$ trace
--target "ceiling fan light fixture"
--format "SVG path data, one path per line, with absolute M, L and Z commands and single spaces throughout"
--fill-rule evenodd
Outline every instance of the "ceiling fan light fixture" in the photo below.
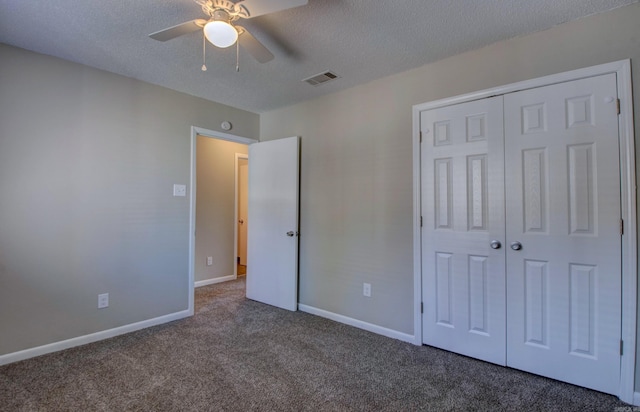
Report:
M 204 32 L 207 39 L 210 42 L 214 45 L 220 48 L 226 48 L 232 46 L 238 40 L 238 32 L 232 25 L 225 21 L 221 20 L 215 20 L 207 23 L 204 27 Z
M 155 40 L 164 42 L 183 35 L 199 31 L 203 34 L 203 71 L 206 67 L 205 58 L 206 45 L 207 41 L 219 48 L 227 48 L 236 44 L 236 58 L 238 58 L 240 44 L 254 58 L 260 63 L 265 63 L 272 60 L 274 56 L 269 50 L 248 31 L 240 26 L 235 25 L 238 19 L 247 19 L 271 13 L 282 11 L 307 4 L 309 0 L 193 0 L 200 6 L 206 18 L 197 18 L 150 34 L 149 37 Z

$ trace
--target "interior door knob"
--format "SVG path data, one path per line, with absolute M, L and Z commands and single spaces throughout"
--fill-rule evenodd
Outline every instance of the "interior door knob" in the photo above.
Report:
M 501 242 L 497 240 L 492 240 L 490 243 L 490 247 L 493 249 L 500 249 L 501 245 Z
M 286 234 L 287 236 L 292 237 L 296 234 L 295 233 L 294 231 L 288 231 Z
M 239 223 L 242 224 L 244 224 L 244 220 L 243 219 L 239 219 Z
M 522 249 L 522 244 L 520 242 L 516 241 L 510 244 L 511 249 L 517 251 Z

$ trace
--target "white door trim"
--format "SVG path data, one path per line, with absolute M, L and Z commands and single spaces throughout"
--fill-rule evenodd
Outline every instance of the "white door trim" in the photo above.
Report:
M 247 145 L 258 142 L 258 140 L 216 131 L 193 126 L 191 126 L 190 137 L 190 175 L 189 186 L 190 188 L 189 197 L 189 269 L 188 280 L 189 284 L 188 291 L 188 309 L 190 317 L 194 314 L 195 266 L 195 234 L 196 190 L 196 148 L 197 136 L 200 135 L 216 139 L 224 140 Z
M 248 154 L 235 153 L 234 168 L 235 181 L 234 192 L 234 216 L 235 220 L 234 229 L 234 264 L 233 279 L 237 279 L 237 272 L 238 246 L 238 211 L 239 203 L 238 205 L 239 185 L 239 172 L 238 174 L 239 159 L 249 159 Z
M 515 83 L 434 101 L 413 106 L 413 184 L 414 221 L 413 246 L 414 268 L 414 344 L 422 346 L 421 281 L 421 260 L 420 199 L 421 195 L 420 168 L 420 112 L 427 110 L 513 92 L 611 73 L 615 73 L 617 78 L 618 96 L 621 102 L 621 112 L 619 118 L 620 164 L 622 216 L 624 220 L 624 234 L 622 238 L 622 337 L 625 349 L 621 361 L 620 387 L 618 395 L 621 400 L 633 404 L 635 369 L 637 289 L 637 239 L 635 152 L 631 82 L 631 61 L 627 59 Z

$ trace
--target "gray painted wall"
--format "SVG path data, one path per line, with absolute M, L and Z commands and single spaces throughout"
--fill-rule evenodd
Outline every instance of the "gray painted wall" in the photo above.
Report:
M 190 129 L 191 125 L 217 130 L 224 119 L 230 121 L 239 135 L 257 138 L 259 129 L 258 115 L 98 70 L 0 44 L 0 355 L 14 352 L 184 310 L 188 307 L 188 243 L 189 211 L 188 197 L 172 197 L 172 184 L 189 183 Z M 97 295 L 110 292 L 110 308 L 97 310 Z
M 222 119 L 232 121 L 236 134 L 256 138 L 259 134 L 263 140 L 302 135 L 301 186 L 300 302 L 412 335 L 413 331 L 412 294 L 412 214 L 411 107 L 415 104 L 536 77 L 626 58 L 633 59 L 636 115 L 636 125 L 640 124 L 640 3 L 562 25 L 541 33 L 513 39 L 338 93 L 258 116 L 130 79 L 55 59 L 0 45 L 0 329 L 0 355 L 186 309 L 188 205 L 185 198 L 170 197 L 171 184 L 189 182 L 189 125 L 217 130 Z M 95 310 L 98 293 L 111 292 L 111 307 L 103 312 Z M 362 282 L 372 283 L 372 298 L 362 297 Z
M 630 6 L 561 25 L 546 31 L 505 41 L 351 89 L 261 115 L 260 134 L 262 141 L 292 135 L 301 135 L 301 187 L 300 302 L 309 305 L 413 335 L 412 194 L 412 105 L 546 75 L 628 58 L 632 59 L 635 96 L 635 124 L 640 126 L 640 3 Z M 362 296 L 362 282 L 372 283 L 372 298 Z
M 195 281 L 199 281 L 233 275 L 235 258 L 234 251 L 235 209 L 235 153 L 248 154 L 248 145 L 201 136 L 197 136 L 197 140 L 196 179 L 196 234 L 195 257 Z M 213 257 L 213 265 L 207 267 L 205 259 L 209 256 Z

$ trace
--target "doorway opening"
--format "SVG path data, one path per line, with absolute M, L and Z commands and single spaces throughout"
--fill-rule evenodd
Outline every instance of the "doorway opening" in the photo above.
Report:
M 189 309 L 192 314 L 194 310 L 194 288 L 235 279 L 237 278 L 237 244 L 236 169 L 236 153 L 247 155 L 249 145 L 257 142 L 257 140 L 192 126 L 191 133 L 190 214 L 189 257 Z

